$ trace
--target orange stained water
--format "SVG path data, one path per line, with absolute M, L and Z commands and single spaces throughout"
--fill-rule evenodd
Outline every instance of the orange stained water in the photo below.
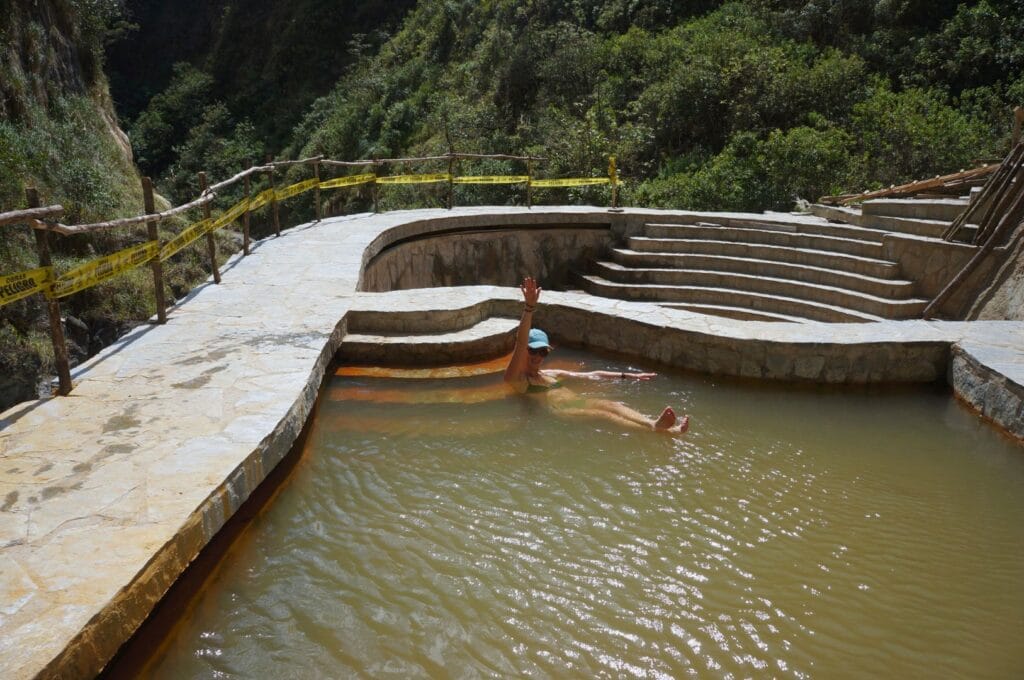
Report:
M 319 410 L 304 460 L 278 497 L 239 540 L 149 669 L 152 677 L 681 677 L 1021 677 L 1024 649 L 1024 449 L 1002 438 L 943 393 L 935 390 L 850 392 L 742 385 L 693 376 L 663 375 L 648 383 L 585 384 L 585 393 L 623 400 L 652 415 L 668 403 L 693 415 L 692 433 L 684 439 L 617 430 L 602 423 L 560 419 L 535 398 L 501 396 L 462 403 L 429 396 L 489 387 L 491 379 L 387 381 L 363 376 L 337 376 Z M 555 353 L 593 368 L 628 369 L 627 362 L 560 350 Z M 390 394 L 383 399 L 330 400 L 353 392 Z M 415 396 L 395 401 L 395 390 Z

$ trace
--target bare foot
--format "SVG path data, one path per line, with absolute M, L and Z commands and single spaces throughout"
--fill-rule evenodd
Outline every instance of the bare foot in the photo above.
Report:
M 667 406 L 663 411 L 658 419 L 653 424 L 654 429 L 660 431 L 667 431 L 675 425 L 677 421 L 676 416 L 672 408 Z
M 678 422 L 678 427 L 672 429 L 673 433 L 683 434 L 688 431 L 690 419 L 688 415 L 684 415 Z

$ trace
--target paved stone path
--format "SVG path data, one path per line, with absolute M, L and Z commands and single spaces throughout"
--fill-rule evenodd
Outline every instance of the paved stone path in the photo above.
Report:
M 480 323 L 490 316 L 517 316 L 518 290 L 486 286 L 370 294 L 356 292 L 366 252 L 377 249 L 379 236 L 398 226 L 404 234 L 442 229 L 454 219 L 464 223 L 508 214 L 525 225 L 608 219 L 608 211 L 594 208 L 481 208 L 350 216 L 297 227 L 258 244 L 249 258 L 234 257 L 224 269 L 223 284 L 201 286 L 171 310 L 168 324 L 138 328 L 74 372 L 76 386 L 71 396 L 25 403 L 0 414 L 0 678 L 94 676 L 148 613 L 173 581 L 290 448 L 311 409 L 325 371 L 345 335 L 346 313 L 365 314 L 370 327 L 383 310 L 407 319 L 404 327 L 414 334 L 424 318 L 450 319 L 452 331 L 473 326 L 478 334 L 508 333 L 508 323 Z M 686 366 L 690 361 L 731 373 L 842 381 L 858 368 L 850 364 L 841 377 L 817 356 L 859 347 L 868 356 L 888 357 L 884 366 L 903 364 L 902 347 L 924 347 L 918 358 L 934 370 L 937 354 L 953 352 L 951 382 L 968 400 L 1018 434 L 1024 434 L 1021 412 L 1024 378 L 1024 324 L 1007 322 L 951 323 L 917 321 L 856 325 L 750 323 L 575 293 L 545 293 L 541 319 L 558 335 L 607 347 L 641 335 L 647 357 Z M 654 216 L 654 211 L 626 212 Z

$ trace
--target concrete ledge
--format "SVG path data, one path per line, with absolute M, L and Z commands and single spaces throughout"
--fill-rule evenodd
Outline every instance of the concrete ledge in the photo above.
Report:
M 1001 429 L 1019 439 L 1024 438 L 1024 386 L 1020 383 L 1023 359 L 1019 350 L 1003 347 L 979 346 L 974 343 L 954 347 L 948 378 L 956 395 Z
M 599 208 L 480 208 L 351 216 L 300 226 L 257 244 L 251 257 L 230 260 L 221 286 L 204 285 L 171 311 L 169 324 L 138 329 L 75 371 L 76 388 L 70 397 L 23 403 L 0 415 L 0 674 L 5 678 L 93 676 L 102 668 L 183 570 L 287 452 L 308 415 L 328 365 L 353 322 L 366 335 L 388 325 L 387 333 L 442 333 L 471 328 L 493 317 L 518 318 L 520 305 L 516 288 L 481 286 L 372 294 L 358 292 L 366 264 L 387 245 L 405 236 L 439 234 L 458 226 L 517 224 L 525 235 L 533 227 L 606 224 L 618 235 L 650 219 L 682 220 L 682 213 L 630 210 L 616 215 Z M 641 303 L 546 291 L 536 321 L 564 342 L 617 351 L 692 370 L 759 378 L 832 382 L 935 381 L 948 375 L 965 399 L 1019 435 L 1024 433 L 1019 411 L 1024 324 L 1008 322 L 945 323 L 916 321 L 850 325 L 742 322 Z M 503 333 L 497 325 L 481 337 Z

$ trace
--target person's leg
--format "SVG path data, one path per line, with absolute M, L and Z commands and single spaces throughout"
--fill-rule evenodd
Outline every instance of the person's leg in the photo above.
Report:
M 678 420 L 671 407 L 666 407 L 658 419 L 649 418 L 620 402 L 615 402 L 607 400 L 588 399 L 582 407 L 558 409 L 558 413 L 573 416 L 589 417 L 607 420 L 634 429 L 652 430 L 682 434 L 688 429 L 689 419 L 687 415 Z
M 611 411 L 602 409 L 572 408 L 563 408 L 554 411 L 560 416 L 576 417 L 608 421 L 629 429 L 637 429 L 650 431 L 653 428 L 651 422 L 639 423 L 631 419 L 620 416 Z
M 658 430 L 667 430 L 676 424 L 677 418 L 673 408 L 666 406 L 657 419 L 649 418 L 621 402 L 594 399 L 588 401 L 588 407 L 608 411 L 639 424 Z

